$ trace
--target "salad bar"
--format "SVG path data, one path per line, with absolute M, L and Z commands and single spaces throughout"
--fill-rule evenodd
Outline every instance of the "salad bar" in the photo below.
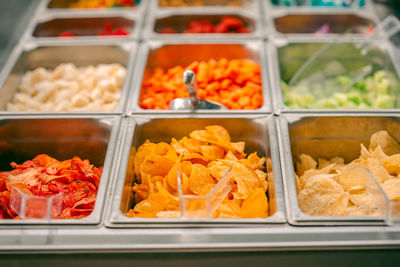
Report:
M 400 31 L 400 23 L 394 16 L 379 20 L 370 1 L 185 0 L 113 1 L 41 0 L 27 28 L 0 73 L 0 251 L 4 253 L 37 252 L 108 252 L 273 250 L 348 249 L 400 248 L 400 55 L 391 38 Z

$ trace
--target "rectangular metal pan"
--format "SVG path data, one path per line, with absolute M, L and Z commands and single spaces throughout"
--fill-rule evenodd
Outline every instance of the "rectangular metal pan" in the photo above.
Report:
M 142 33 L 143 39 L 197 39 L 201 38 L 208 39 L 224 39 L 222 38 L 231 39 L 240 39 L 261 38 L 265 36 L 260 17 L 258 12 L 253 12 L 248 10 L 236 11 L 225 11 L 221 12 L 197 10 L 191 10 L 183 12 L 181 11 L 161 10 L 158 12 L 150 13 L 148 16 L 147 22 Z M 232 16 L 239 19 L 244 23 L 245 27 L 249 29 L 250 33 L 228 33 L 220 34 L 216 33 L 212 34 L 192 34 L 182 33 L 184 30 L 189 29 L 189 25 L 191 21 L 198 20 L 196 21 L 206 20 L 210 22 L 214 25 L 218 24 L 224 16 Z M 181 33 L 171 34 L 163 34 L 161 31 L 166 28 L 171 28 Z
M 105 40 L 116 39 L 120 40 L 127 39 L 138 39 L 140 30 L 141 30 L 143 17 L 136 13 L 123 12 L 117 13 L 98 12 L 94 13 L 84 14 L 76 13 L 68 13 L 61 15 L 50 13 L 35 17 L 28 27 L 24 36 L 26 40 L 55 41 L 79 41 L 105 39 Z M 97 36 L 100 31 L 104 32 L 107 22 L 111 25 L 113 30 L 121 27 L 127 31 L 129 35 L 123 36 Z M 75 34 L 77 36 L 71 37 L 59 37 L 59 33 L 70 32 Z
M 249 226 L 263 224 L 269 224 L 286 223 L 279 164 L 277 140 L 275 133 L 274 120 L 272 116 L 242 116 L 219 118 L 209 115 L 194 118 L 189 116 L 181 116 L 177 118 L 170 116 L 159 116 L 155 118 L 136 116 L 125 118 L 119 138 L 118 152 L 121 156 L 118 172 L 113 174 L 116 176 L 114 192 L 111 204 L 108 211 L 108 219 L 105 226 L 112 227 L 205 227 Z M 131 188 L 134 177 L 132 167 L 134 157 L 130 152 L 136 149 L 148 139 L 152 142 L 170 142 L 172 137 L 179 138 L 189 134 L 192 130 L 201 129 L 205 126 L 217 124 L 225 127 L 231 135 L 232 141 L 246 141 L 246 152 L 257 152 L 259 156 L 271 157 L 272 161 L 273 177 L 272 188 L 268 191 L 270 202 L 270 216 L 266 218 L 244 219 L 182 219 L 132 218 L 125 215 L 132 204 L 132 196 Z
M 301 153 L 307 154 L 314 158 L 331 158 L 336 156 L 343 157 L 346 164 L 359 157 L 360 153 L 360 144 L 368 145 L 371 135 L 380 130 L 387 130 L 395 139 L 400 140 L 400 117 L 398 114 L 390 113 L 380 115 L 371 113 L 367 114 L 358 113 L 348 114 L 339 113 L 326 115 L 326 114 L 315 113 L 311 114 L 285 114 L 279 117 L 278 122 L 278 130 L 282 170 L 288 215 L 288 220 L 290 224 L 298 226 L 308 225 L 329 226 L 364 225 L 386 225 L 385 217 L 351 216 L 311 216 L 306 214 L 299 208 L 294 173 L 294 162 Z
M 261 70 L 264 102 L 262 107 L 256 110 L 196 110 L 196 114 L 216 113 L 220 114 L 261 113 L 267 113 L 271 111 L 271 101 L 269 84 L 266 67 L 267 59 L 264 52 L 263 43 L 255 40 L 251 41 L 238 40 L 234 41 L 218 40 L 213 41 L 205 40 L 183 40 L 179 41 L 167 40 L 162 41 L 149 41 L 142 44 L 138 53 L 140 56 L 137 62 L 134 80 L 135 82 L 132 86 L 127 109 L 134 113 L 155 114 L 159 113 L 168 114 L 187 114 L 191 111 L 179 110 L 180 111 L 165 110 L 158 110 L 142 109 L 138 103 L 145 71 L 157 67 L 170 68 L 179 65 L 186 66 L 195 61 L 225 58 L 230 59 L 252 59 L 261 65 Z
M 329 10 L 297 11 L 298 10 L 288 11 L 279 10 L 279 12 L 270 12 L 270 16 L 265 18 L 268 32 L 277 37 L 286 36 L 294 38 L 309 37 L 314 37 L 317 39 L 328 37 L 333 38 L 340 38 L 345 35 L 346 37 L 350 36 L 367 37 L 367 32 L 370 26 L 375 26 L 379 21 L 377 17 L 364 12 L 351 10 L 338 12 Z M 329 25 L 331 34 L 316 34 L 315 31 L 325 24 Z M 350 30 L 352 33 L 345 33 L 346 30 Z
M 351 70 L 356 70 L 369 64 L 373 67 L 372 73 L 378 70 L 384 69 L 392 73 L 398 78 L 400 77 L 399 73 L 400 67 L 398 60 L 398 54 L 390 43 L 386 41 L 370 40 L 372 44 L 367 54 L 363 57 L 355 46 L 360 45 L 365 41 L 361 38 L 346 38 L 325 40 L 308 38 L 295 39 L 291 38 L 277 39 L 267 44 L 267 49 L 270 60 L 270 64 L 269 68 L 271 77 L 271 81 L 273 81 L 273 89 L 275 112 L 294 112 L 298 113 L 321 112 L 333 113 L 346 111 L 351 112 L 396 112 L 398 109 L 345 109 L 306 109 L 302 108 L 296 109 L 287 107 L 284 103 L 282 94 L 281 79 L 287 82 L 290 78 L 305 61 L 322 47 L 327 44 L 334 43 L 335 52 L 328 56 L 325 56 L 318 61 L 323 63 L 327 61 L 336 60 L 340 62 Z M 399 99 L 396 104 L 399 106 Z
M 125 12 L 123 11 L 129 12 L 133 12 L 144 13 L 149 0 L 141 0 L 139 5 L 134 7 L 122 8 L 100 8 L 86 9 L 72 8 L 68 8 L 69 4 L 78 1 L 76 0 L 42 0 L 41 7 L 42 12 L 59 13 L 67 13 L 69 12 L 85 14 L 98 12 L 105 11 L 112 13 Z
M 127 72 L 121 94 L 120 102 L 115 110 L 106 112 L 102 111 L 98 111 L 92 112 L 88 111 L 78 112 L 29 112 L 29 114 L 65 114 L 82 113 L 86 114 L 109 113 L 114 114 L 124 112 L 125 102 L 128 94 L 130 79 L 133 72 L 133 65 L 136 54 L 136 44 L 132 42 L 100 41 L 91 42 L 87 41 L 78 43 L 74 42 L 65 41 L 56 43 L 50 42 L 27 42 L 20 46 L 16 46 L 6 65 L 0 74 L 0 114 L 26 114 L 26 112 L 9 112 L 5 110 L 7 103 L 11 100 L 18 88 L 22 77 L 26 71 L 32 70 L 38 67 L 43 67 L 49 69 L 53 69 L 61 63 L 74 63 L 77 67 L 101 64 L 119 63 L 125 67 Z
M 81 219 L 54 219 L 49 221 L 36 219 L 21 219 L 17 220 L 9 219 L 4 219 L 0 220 L 0 227 L 33 227 L 43 225 L 47 225 L 46 227 L 54 225 L 92 225 L 101 223 L 102 212 L 105 201 L 105 195 L 110 178 L 110 172 L 112 165 L 120 123 L 120 118 L 117 116 L 42 116 L 0 116 L 0 148 L 1 170 L 10 170 L 9 164 L 13 161 L 20 164 L 27 160 L 31 160 L 36 156 L 42 154 L 46 154 L 59 160 L 72 159 L 75 155 L 83 159 L 89 159 L 90 163 L 98 167 L 103 166 L 103 170 L 97 194 L 96 202 L 93 212 L 88 216 Z
M 354 10 L 360 10 L 364 12 L 373 12 L 373 5 L 370 0 L 365 0 L 365 4 L 363 6 L 359 7 L 351 8 L 353 7 L 333 7 L 325 6 L 327 7 L 319 6 L 304 6 L 306 5 L 300 6 L 280 6 L 272 3 L 272 0 L 268 0 L 260 2 L 264 5 L 265 10 L 266 9 L 274 10 L 294 10 L 298 11 L 309 10 L 327 10 L 344 11 L 353 9 Z
M 240 10 L 247 9 L 254 9 L 258 8 L 259 0 L 235 0 L 236 5 L 227 5 L 233 0 L 202 0 L 205 5 L 200 5 L 196 4 L 183 6 L 170 6 L 160 3 L 160 2 L 164 0 L 150 0 L 150 9 L 153 10 L 158 9 L 169 10 L 167 9 L 174 10 L 180 10 L 185 11 L 198 9 L 197 10 L 203 9 L 204 10 L 227 10 L 242 9 Z M 182 2 L 189 3 L 195 3 L 197 0 L 183 0 Z

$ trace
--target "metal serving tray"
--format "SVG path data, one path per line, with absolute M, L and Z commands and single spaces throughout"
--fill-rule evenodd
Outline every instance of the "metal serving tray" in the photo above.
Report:
M 117 116 L 73 116 L 0 116 L 0 170 L 11 170 L 9 164 L 14 161 L 19 164 L 31 159 L 40 154 L 47 154 L 59 160 L 63 160 L 70 159 L 77 156 L 83 159 L 89 159 L 91 163 L 98 167 L 103 166 L 103 171 L 98 190 L 95 206 L 93 212 L 88 216 L 81 219 L 55 219 L 51 220 L 27 219 L 22 220 L 4 219 L 0 219 L 0 228 L 5 227 L 34 227 L 38 225 L 89 225 L 100 224 L 103 206 L 105 201 L 105 195 L 110 178 L 110 172 L 112 165 L 120 123 L 120 118 Z
M 125 81 L 122 90 L 120 101 L 116 109 L 112 111 L 102 111 L 62 112 L 55 112 L 51 111 L 41 112 L 29 112 L 29 114 L 43 114 L 48 113 L 55 114 L 63 114 L 82 113 L 86 114 L 107 113 L 120 113 L 124 112 L 125 103 L 128 93 L 129 84 L 133 71 L 133 64 L 136 53 L 136 44 L 132 42 L 90 41 L 76 43 L 76 42 L 65 41 L 63 42 L 27 42 L 20 46 L 16 46 L 8 61 L 0 74 L 0 114 L 25 114 L 28 112 L 11 112 L 5 111 L 6 104 L 11 100 L 18 88 L 22 77 L 26 71 L 34 69 L 38 67 L 44 67 L 49 69 L 53 69 L 61 63 L 73 63 L 78 66 L 84 66 L 102 64 L 119 63 L 126 67 L 127 72 Z
M 213 10 L 208 11 L 200 10 L 194 10 L 190 9 L 185 11 L 179 10 L 180 11 L 162 10 L 149 14 L 145 28 L 142 33 L 143 39 L 198 39 L 202 38 L 207 39 L 221 39 L 225 38 L 234 39 L 242 39 L 259 38 L 264 37 L 261 19 L 258 12 L 254 12 L 249 10 L 222 11 L 216 12 Z M 250 33 L 230 33 L 220 34 L 216 33 L 210 34 L 189 34 L 185 33 L 167 34 L 162 34 L 161 31 L 168 27 L 172 28 L 181 32 L 189 28 L 189 23 L 194 20 L 205 20 L 209 21 L 215 25 L 220 22 L 223 16 L 232 16 L 238 18 L 244 22 L 245 27 L 249 29 Z
M 272 0 L 267 0 L 260 2 L 263 3 L 265 8 L 273 10 L 297 10 L 295 11 L 302 10 L 320 10 L 318 11 L 327 10 L 343 11 L 350 10 L 361 10 L 365 12 L 371 12 L 373 9 L 373 5 L 370 0 L 365 0 L 365 4 L 361 7 L 357 7 L 353 8 L 349 7 L 326 7 L 320 6 L 322 7 L 314 6 L 279 6 L 272 3 Z
M 68 5 L 73 2 L 75 2 L 78 0 L 42 0 L 41 7 L 42 12 L 61 13 L 66 13 L 70 12 L 86 14 L 88 13 L 92 13 L 104 11 L 113 12 L 117 13 L 121 11 L 125 11 L 143 13 L 145 10 L 149 0 L 141 0 L 139 5 L 134 7 L 122 8 L 102 8 L 86 9 L 72 8 L 68 8 Z
M 368 35 L 365 34 L 370 26 L 374 26 L 380 21 L 374 15 L 363 12 L 351 10 L 338 12 L 329 10 L 313 11 L 304 10 L 302 11 L 292 11 L 280 10 L 276 12 L 271 12 L 271 16 L 266 17 L 266 24 L 270 33 L 276 36 L 307 37 L 314 37 L 317 39 L 328 37 L 340 38 L 341 35 L 352 36 L 365 37 Z M 326 34 L 315 34 L 315 31 L 325 24 L 329 24 L 332 33 Z M 343 34 L 347 29 L 351 29 L 351 33 Z
M 197 9 L 212 10 L 243 9 L 257 9 L 259 0 L 239 0 L 242 4 L 243 5 L 235 6 L 230 6 L 226 5 L 232 0 L 204 0 L 202 1 L 206 4 L 202 6 L 182 6 L 178 7 L 170 6 L 166 6 L 164 7 L 159 5 L 159 4 L 161 0 L 151 0 L 150 6 L 150 10 L 160 9 L 167 10 L 167 9 L 176 10 L 180 9 L 181 10 L 189 10 Z M 194 2 L 197 0 L 188 0 Z
M 345 225 L 379 225 L 386 224 L 383 216 L 379 217 L 357 216 L 311 216 L 302 212 L 298 205 L 297 194 L 294 175 L 294 164 L 299 154 L 304 153 L 309 155 L 314 158 L 331 158 L 335 156 L 343 157 L 347 164 L 360 156 L 360 144 L 368 145 L 371 135 L 380 130 L 387 130 L 395 139 L 400 140 L 400 118 L 399 114 L 389 113 L 382 115 L 370 113 L 369 114 L 357 113 L 348 114 L 342 113 L 330 114 L 314 113 L 312 114 L 284 114 L 278 118 L 278 124 L 280 151 L 282 166 L 282 174 L 284 178 L 284 184 L 289 223 L 295 225 L 315 225 L 326 226 L 330 225 L 334 226 Z
M 241 116 L 222 118 L 208 115 L 194 118 L 189 116 L 181 116 L 177 118 L 170 116 L 159 116 L 155 118 L 136 116 L 125 118 L 119 138 L 118 153 L 122 157 L 118 160 L 122 163 L 115 174 L 115 185 L 112 203 L 109 208 L 106 224 L 109 227 L 146 227 L 150 226 L 155 227 L 224 227 L 235 226 L 286 223 L 278 153 L 278 149 L 273 116 Z M 148 139 L 153 142 L 170 142 L 172 137 L 179 139 L 196 129 L 201 129 L 205 126 L 217 124 L 226 128 L 234 141 L 246 141 L 246 153 L 256 152 L 260 155 L 272 157 L 273 180 L 268 191 L 268 196 L 270 200 L 270 216 L 266 218 L 244 219 L 184 219 L 132 218 L 125 215 L 133 203 L 131 188 L 134 179 L 133 170 L 129 170 L 133 165 L 133 157 L 131 153 Z
M 267 74 L 267 60 L 262 42 L 256 40 L 250 41 L 238 40 L 234 41 L 224 40 L 183 40 L 179 41 L 167 40 L 162 41 L 149 41 L 142 44 L 138 53 L 140 56 L 137 62 L 134 81 L 128 103 L 127 110 L 136 113 L 155 114 L 159 113 L 170 114 L 188 114 L 192 111 L 153 110 L 141 108 L 138 103 L 145 71 L 157 67 L 170 68 L 179 65 L 186 66 L 195 61 L 224 58 L 231 59 L 253 59 L 261 65 L 261 71 L 263 87 L 263 96 L 264 102 L 262 107 L 256 110 L 196 110 L 195 114 L 206 114 L 211 112 L 220 114 L 245 113 L 266 113 L 271 112 L 271 104 L 270 89 Z
M 343 38 L 338 39 L 322 40 L 318 40 L 311 38 L 291 39 L 277 39 L 272 43 L 267 43 L 268 56 L 272 59 L 269 66 L 271 78 L 273 82 L 273 89 L 275 112 L 294 112 L 298 113 L 311 112 L 340 112 L 344 111 L 359 112 L 377 112 L 381 113 L 388 112 L 395 112 L 399 109 L 299 109 L 290 108 L 284 105 L 281 84 L 281 79 L 287 82 L 290 78 L 304 62 L 324 45 L 333 42 L 338 42 L 334 46 L 337 53 L 332 53 L 331 57 L 320 58 L 322 63 L 322 59 L 330 60 L 334 59 L 343 63 L 347 68 L 355 70 L 365 66 L 367 63 L 373 65 L 373 72 L 377 70 L 384 69 L 393 73 L 399 78 L 400 65 L 397 59 L 398 55 L 394 48 L 389 42 L 380 40 L 371 40 L 373 42 L 368 53 L 364 56 L 360 55 L 359 50 L 355 48 L 355 45 L 360 44 L 365 40 L 362 38 Z M 399 99 L 396 104 L 399 106 Z
M 44 14 L 35 18 L 27 30 L 25 35 L 25 39 L 53 41 L 81 41 L 93 39 L 135 39 L 139 38 L 139 33 L 142 26 L 142 17 L 136 13 L 122 12 L 118 13 L 100 12 L 85 14 L 71 12 L 63 15 L 59 15 L 51 13 Z M 121 27 L 128 31 L 129 34 L 125 36 L 99 36 L 97 35 L 99 31 L 104 31 L 106 23 L 110 23 L 114 30 L 115 28 Z M 64 32 L 71 32 L 77 34 L 77 36 L 60 38 L 59 34 Z

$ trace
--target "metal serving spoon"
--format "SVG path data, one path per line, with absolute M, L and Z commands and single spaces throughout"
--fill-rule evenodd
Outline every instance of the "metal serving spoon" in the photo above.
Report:
M 207 109 L 228 109 L 223 105 L 213 101 L 209 101 L 203 100 L 198 97 L 198 91 L 196 79 L 194 72 L 189 70 L 186 70 L 183 75 L 183 82 L 189 94 L 189 98 L 177 98 L 171 101 L 169 106 L 171 110 L 186 110 Z

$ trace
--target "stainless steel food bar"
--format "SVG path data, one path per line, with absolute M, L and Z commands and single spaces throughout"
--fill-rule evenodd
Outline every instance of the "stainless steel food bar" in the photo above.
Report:
M 326 114 L 322 113 L 312 113 L 308 114 L 284 114 L 278 118 L 278 126 L 282 172 L 284 179 L 285 194 L 287 198 L 288 219 L 290 224 L 295 225 L 317 225 L 321 226 L 358 225 L 382 225 L 387 224 L 384 216 L 375 217 L 355 216 L 309 216 L 300 209 L 298 204 L 294 173 L 295 169 L 294 167 L 299 155 L 303 153 L 309 155 L 314 158 L 331 158 L 337 156 L 344 158 L 346 164 L 357 158 L 360 153 L 360 144 L 368 144 L 370 136 L 374 133 L 381 130 L 387 130 L 395 139 L 400 140 L 399 132 L 400 122 L 400 117 L 396 114 L 377 114 L 372 113 L 366 114 L 358 113 L 349 115 L 345 113 Z
M 276 224 L 285 222 L 284 200 L 282 192 L 277 142 L 274 126 L 274 120 L 272 116 L 231 116 L 223 118 L 210 115 L 195 117 L 185 115 L 178 118 L 174 116 L 135 116 L 124 119 L 123 126 L 119 138 L 120 142 L 117 153 L 121 155 L 118 171 L 114 174 L 116 178 L 112 201 L 108 211 L 107 227 L 145 227 L 149 225 L 153 227 L 221 227 L 260 224 Z M 147 139 L 153 142 L 170 142 L 171 138 L 180 138 L 196 129 L 200 129 L 207 125 L 214 125 L 216 124 L 225 127 L 231 135 L 232 141 L 244 141 L 246 145 L 246 153 L 256 152 L 261 156 L 271 157 L 272 163 L 273 175 L 268 193 L 270 204 L 270 216 L 266 218 L 248 219 L 184 219 L 134 218 L 125 216 L 128 209 L 132 207 L 133 197 L 131 190 L 133 179 L 133 171 L 134 151 Z
M 83 159 L 89 159 L 91 163 L 98 167 L 103 166 L 103 171 L 97 193 L 96 203 L 93 212 L 88 216 L 81 219 L 56 219 L 50 220 L 26 219 L 22 220 L 4 219 L 0 219 L 0 228 L 21 227 L 30 228 L 42 225 L 89 225 L 100 224 L 108 184 L 111 179 L 110 174 L 112 168 L 113 158 L 120 126 L 120 116 L 64 116 L 60 115 L 34 116 L 0 116 L 0 141 L 2 149 L 0 154 L 1 162 L 1 170 L 9 169 L 8 164 L 14 161 L 20 164 L 27 160 L 31 160 L 36 156 L 42 154 L 47 154 L 59 160 L 63 160 L 70 159 L 77 156 Z
M 326 38 L 324 37 L 340 38 L 343 34 L 347 37 L 352 36 L 367 37 L 369 33 L 370 27 L 374 26 L 379 22 L 378 18 L 371 14 L 360 11 L 351 10 L 338 12 L 329 10 L 315 11 L 308 11 L 310 10 L 300 11 L 293 12 L 270 12 L 271 14 L 267 19 L 266 23 L 269 33 L 277 37 L 287 36 L 292 38 L 311 37 L 315 37 L 315 39 Z M 329 33 L 316 33 L 325 25 L 329 26 Z
M 242 39 L 261 38 L 265 38 L 265 33 L 259 12 L 251 10 L 240 10 L 232 11 L 226 10 L 222 11 L 206 10 L 201 9 L 197 10 L 177 10 L 161 10 L 157 12 L 151 13 L 148 16 L 146 25 L 142 35 L 144 39 L 172 39 L 176 40 L 183 39 L 189 40 L 194 38 L 199 39 Z M 199 20 L 197 21 L 206 20 L 214 24 L 219 23 L 224 16 L 231 16 L 239 19 L 244 22 L 244 26 L 249 30 L 249 33 L 231 33 L 217 34 L 219 33 L 208 34 L 204 33 L 200 34 L 191 34 L 185 33 L 165 34 L 161 33 L 164 29 L 171 28 L 179 32 L 182 32 L 189 28 L 190 21 Z
M 267 113 L 271 111 L 271 101 L 269 84 L 266 65 L 267 59 L 264 52 L 263 42 L 254 40 L 250 41 L 236 40 L 238 41 L 220 40 L 183 40 L 179 41 L 167 40 L 159 41 L 149 41 L 142 44 L 138 53 L 140 56 L 137 62 L 134 81 L 128 103 L 127 110 L 134 113 L 149 114 L 155 114 L 159 113 L 168 114 L 177 113 L 181 114 L 190 113 L 190 111 L 154 110 L 146 109 L 142 109 L 138 104 L 144 73 L 149 70 L 156 67 L 170 68 L 179 65 L 186 66 L 195 61 L 196 61 L 225 58 L 230 59 L 252 59 L 261 65 L 261 69 L 263 92 L 263 106 L 256 110 L 219 110 L 214 112 L 219 114 L 262 113 Z M 204 110 L 198 110 L 195 114 L 206 114 L 211 112 Z
M 326 55 L 318 61 L 322 67 L 325 63 L 336 61 L 346 66 L 351 72 L 367 65 L 371 65 L 374 72 L 380 70 L 385 70 L 392 74 L 399 80 L 400 66 L 398 62 L 398 54 L 392 45 L 386 41 L 380 41 L 374 40 L 373 44 L 366 55 L 361 55 L 359 47 L 365 40 L 362 38 L 344 38 L 327 40 L 308 38 L 285 38 L 283 39 L 276 39 L 272 42 L 267 43 L 267 49 L 269 57 L 271 58 L 269 67 L 273 89 L 275 112 L 294 112 L 298 113 L 317 112 L 341 112 L 345 111 L 360 112 L 394 112 L 398 109 L 339 109 L 329 108 L 319 109 L 289 108 L 284 104 L 282 91 L 281 80 L 288 82 L 289 80 L 305 61 L 317 52 L 325 45 L 332 44 L 332 49 L 327 51 Z M 392 93 L 397 94 L 397 87 L 394 87 Z
M 140 29 L 142 28 L 143 16 L 138 13 L 132 13 L 124 11 L 116 13 L 117 12 L 100 11 L 100 12 L 84 14 L 78 13 L 66 13 L 62 15 L 52 13 L 48 13 L 35 17 L 26 31 L 24 38 L 28 40 L 53 41 L 77 41 L 109 39 L 132 39 L 137 40 L 139 37 Z M 125 36 L 112 35 L 110 36 L 98 36 L 99 32 L 104 32 L 107 24 L 111 26 L 113 31 L 118 28 L 122 28 L 129 34 Z M 58 35 L 67 32 L 75 34 L 76 36 L 63 38 Z
M 114 113 L 116 114 L 124 112 L 125 102 L 129 93 L 129 84 L 133 71 L 133 64 L 135 63 L 136 49 L 136 44 L 132 42 L 103 41 L 99 41 L 71 42 L 67 41 L 61 42 L 27 42 L 16 47 L 5 66 L 0 74 L 0 107 L 2 110 L 0 114 L 10 114 L 5 109 L 6 104 L 11 100 L 18 88 L 23 74 L 38 67 L 53 69 L 60 64 L 65 63 L 73 63 L 79 67 L 92 65 L 118 63 L 126 67 L 127 72 L 119 103 L 117 108 L 110 112 L 104 112 L 100 111 L 92 112 L 74 112 L 77 113 Z M 30 114 L 42 114 L 46 112 L 30 112 Z M 58 112 L 61 113 L 72 113 L 70 112 Z M 23 114 L 26 112 L 17 112 Z M 47 112 L 53 114 L 56 112 Z

